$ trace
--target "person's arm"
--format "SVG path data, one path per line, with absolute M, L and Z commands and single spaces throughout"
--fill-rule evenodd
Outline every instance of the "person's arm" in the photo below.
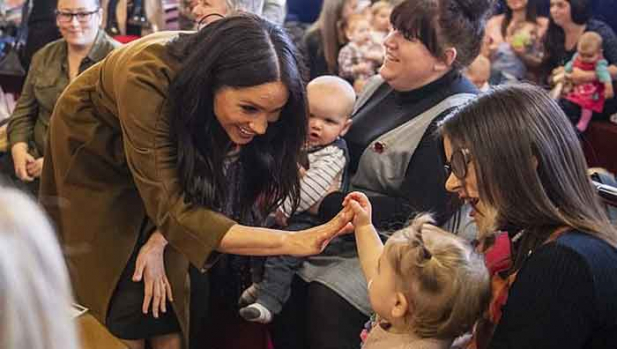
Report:
M 359 192 L 352 192 L 345 198 L 344 203 L 345 207 L 349 207 L 353 210 L 354 216 L 353 223 L 359 260 L 364 274 L 367 281 L 373 280 L 378 272 L 379 259 L 383 252 L 384 246 L 376 230 L 371 221 L 372 211 L 371 203 L 365 195 Z
M 584 347 L 590 337 L 593 315 L 596 311 L 594 302 L 595 296 L 593 291 L 594 280 L 582 257 L 570 249 L 554 242 L 540 248 L 531 255 L 520 271 L 510 290 L 501 320 L 496 329 L 489 347 L 490 349 L 521 348 L 544 348 L 579 349 Z
M 200 269 L 204 267 L 211 252 L 215 250 L 239 254 L 264 255 L 285 254 L 306 255 L 320 252 L 314 247 L 333 237 L 347 223 L 339 219 L 330 224 L 315 228 L 305 234 L 301 232 L 284 236 L 284 232 L 242 226 L 223 215 L 207 208 L 187 202 L 177 174 L 176 155 L 176 145 L 171 136 L 170 118 L 166 114 L 166 92 L 169 72 L 161 66 L 155 52 L 145 51 L 143 59 L 135 59 L 114 70 L 114 90 L 127 163 L 148 215 L 164 236 L 166 241 L 185 256 L 194 265 Z
M 35 123 L 38 116 L 39 106 L 34 93 L 34 86 L 41 61 L 41 54 L 36 54 L 33 59 L 24 83 L 20 97 L 10 118 L 7 128 L 7 133 L 9 146 L 15 167 L 15 174 L 19 179 L 29 181 L 33 180 L 33 177 L 29 175 L 26 167 L 28 163 L 34 162 L 34 158 L 29 153 L 29 142 L 33 137 Z
M 323 199 L 336 179 L 342 172 L 346 164 L 345 156 L 343 150 L 334 146 L 329 146 L 314 154 L 314 161 L 311 162 L 308 170 L 306 170 L 300 181 L 300 203 L 295 213 L 304 212 Z M 292 204 L 290 199 L 286 199 L 282 206 L 284 212 L 287 216 L 291 215 Z

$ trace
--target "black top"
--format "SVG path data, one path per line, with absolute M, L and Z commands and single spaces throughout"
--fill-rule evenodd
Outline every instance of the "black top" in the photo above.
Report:
M 308 30 L 303 41 L 306 58 L 310 73 L 310 80 L 323 75 L 338 75 L 337 71 L 330 73 L 328 69 L 328 65 L 324 53 L 323 44 L 320 31 L 318 29 L 314 30 Z M 339 46 L 339 51 L 340 49 L 342 46 Z
M 446 111 L 432 122 L 415 151 L 406 170 L 399 196 L 369 195 L 373 208 L 373 223 L 380 230 L 398 229 L 408 221 L 416 212 L 432 212 L 439 223 L 445 222 L 457 206 L 453 204 L 452 196 L 445 190 L 446 177 L 443 169 L 444 161 L 442 140 L 435 137 L 436 123 L 449 112 Z M 379 88 L 365 105 L 352 116 L 353 124 L 345 137 L 350 153 L 349 171 L 352 176 L 356 172 L 362 153 L 376 138 L 414 118 L 437 104 L 449 96 L 460 93 L 477 93 L 476 88 L 458 72 L 452 71 L 443 77 L 423 87 L 407 92 L 393 91 L 386 82 Z M 323 219 L 330 219 L 340 210 L 344 193 L 332 193 L 325 198 L 320 207 L 320 214 Z
M 609 65 L 617 64 L 617 37 L 615 33 L 608 25 L 601 21 L 592 19 L 587 22 L 585 32 L 593 31 L 599 34 L 603 40 L 603 50 L 604 58 L 608 61 Z M 558 67 L 564 65 L 569 61 L 570 61 L 576 52 L 576 46 L 573 50 L 565 51 L 563 56 L 559 56 L 549 53 L 548 66 L 549 72 Z
M 507 303 L 503 309 L 503 315 L 489 347 L 490 349 L 513 348 L 603 349 L 615 349 L 617 345 L 617 250 L 602 240 L 580 232 L 571 232 L 561 236 L 554 242 L 548 243 L 538 248 L 527 258 L 510 290 Z

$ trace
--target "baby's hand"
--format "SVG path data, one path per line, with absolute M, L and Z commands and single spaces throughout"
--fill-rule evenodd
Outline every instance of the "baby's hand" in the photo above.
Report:
M 608 84 L 605 86 L 604 95 L 605 99 L 612 99 L 614 96 L 614 90 L 612 84 Z
M 360 192 L 352 192 L 345 197 L 343 204 L 343 206 L 347 207 L 351 207 L 354 213 L 354 217 L 352 223 L 356 230 L 364 226 L 368 226 L 372 225 L 371 214 L 372 216 L 372 208 L 369 200 L 366 195 Z

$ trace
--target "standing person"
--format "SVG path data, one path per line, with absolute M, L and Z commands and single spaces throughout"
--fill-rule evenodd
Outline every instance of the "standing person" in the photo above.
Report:
M 24 50 L 24 61 L 25 67 L 29 67 L 32 57 L 40 48 L 53 41 L 62 37 L 56 24 L 56 20 L 54 15 L 57 8 L 57 0 L 32 0 L 32 8 L 27 20 L 28 29 L 28 33 Z
M 79 349 L 79 345 L 76 324 L 70 313 L 73 300 L 68 273 L 60 247 L 49 221 L 35 202 L 22 192 L 9 188 L 1 187 L 0 192 L 0 348 L 57 349 Z
M 343 21 L 355 11 L 357 6 L 358 0 L 325 0 L 322 5 L 321 11 L 318 19 L 307 31 L 303 39 L 303 45 L 306 52 L 306 57 L 311 80 L 321 75 L 338 75 L 338 55 L 340 50 L 346 42 L 345 36 L 342 26 Z
M 228 16 L 190 34 L 166 32 L 145 37 L 117 50 L 102 62 L 78 77 L 67 89 L 56 105 L 51 121 L 40 195 L 66 246 L 86 248 L 88 252 L 67 257 L 78 300 L 90 309 L 93 315 L 131 348 L 144 348 L 146 338 L 153 348 L 179 348 L 188 331 L 189 302 L 187 274 L 190 264 L 203 274 L 213 268 L 228 277 L 225 284 L 218 283 L 212 288 L 240 289 L 246 263 L 240 259 L 238 268 L 223 262 L 235 259 L 218 253 L 246 255 L 306 255 L 319 253 L 346 223 L 342 216 L 325 225 L 292 234 L 247 225 L 259 225 L 263 217 L 289 195 L 297 201 L 299 186 L 297 164 L 299 151 L 305 139 L 307 122 L 302 81 L 294 48 L 281 29 L 269 22 L 252 15 Z
M 609 65 L 608 69 L 613 81 L 617 80 L 617 36 L 609 26 L 602 22 L 591 18 L 591 8 L 589 0 L 550 0 L 550 23 L 544 41 L 545 51 L 543 63 L 543 71 L 545 76 L 562 74 L 566 63 L 571 60 L 576 52 L 577 44 L 583 33 L 591 31 L 600 34 L 603 42 L 602 46 L 603 54 Z M 595 72 L 587 72 L 575 68 L 568 78 L 576 85 L 592 82 L 597 79 Z M 578 120 L 581 114 L 580 107 L 562 98 L 559 103 L 571 120 Z M 608 119 L 609 115 L 617 112 L 617 100 L 614 98 L 606 100 L 604 112 L 593 115 L 594 119 Z
M 450 111 L 476 95 L 477 91 L 474 85 L 461 75 L 460 70 L 472 62 L 479 52 L 488 10 L 492 1 L 436 0 L 406 0 L 394 8 L 391 18 L 393 29 L 385 40 L 385 59 L 379 75 L 368 82 L 355 107 L 352 126 L 345 137 L 350 151 L 350 165 L 351 187 L 368 195 L 373 205 L 373 222 L 379 232 L 387 236 L 389 231 L 402 227 L 415 212 L 434 212 L 437 223 L 442 225 L 449 221 L 458 206 L 450 204 L 451 198 L 444 188 L 443 158 L 440 141 L 432 136 L 438 121 Z M 320 256 L 311 257 L 299 272 L 304 282 L 296 277 L 291 297 L 279 317 L 275 319 L 275 346 L 286 348 L 357 348 L 358 333 L 371 312 L 365 281 L 361 271 L 353 239 L 339 239 Z M 325 220 L 339 210 L 346 194 L 342 192 L 334 192 L 325 197 L 319 208 L 320 216 Z
M 506 276 L 509 289 L 504 306 L 494 301 L 491 307 L 501 314 L 501 320 L 491 318 L 498 323 L 488 349 L 514 348 L 613 349 L 617 340 L 617 264 L 617 231 L 611 224 L 587 175 L 585 159 L 576 134 L 558 105 L 542 89 L 528 85 L 513 85 L 486 93 L 444 121 L 440 128 L 449 165 L 446 188 L 474 206 L 474 219 L 484 233 L 497 230 L 507 231 L 512 241 L 511 268 Z
M 56 102 L 66 86 L 85 70 L 104 58 L 119 44 L 112 39 L 100 28 L 102 21 L 102 11 L 98 0 L 59 0 L 56 12 L 56 23 L 62 35 L 62 39 L 50 43 L 34 55 L 22 92 L 9 122 L 7 131 L 10 153 L 6 171 L 12 172 L 12 177 L 19 185 L 28 188 L 35 196 L 38 190 L 39 181 L 44 161 L 45 146 L 50 119 Z

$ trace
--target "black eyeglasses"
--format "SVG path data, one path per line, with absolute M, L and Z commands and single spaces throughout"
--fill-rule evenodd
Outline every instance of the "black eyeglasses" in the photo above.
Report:
M 447 179 L 452 173 L 459 179 L 464 179 L 467 174 L 467 167 L 470 160 L 470 153 L 468 149 L 464 148 L 460 148 L 453 152 L 450 161 L 445 161 L 444 168 Z
M 73 19 L 73 17 L 77 18 L 78 22 L 83 23 L 89 21 L 92 15 L 98 12 L 101 9 L 97 8 L 92 11 L 84 12 L 74 12 L 76 13 L 71 12 L 56 10 L 55 14 L 57 18 L 60 22 L 71 22 Z

